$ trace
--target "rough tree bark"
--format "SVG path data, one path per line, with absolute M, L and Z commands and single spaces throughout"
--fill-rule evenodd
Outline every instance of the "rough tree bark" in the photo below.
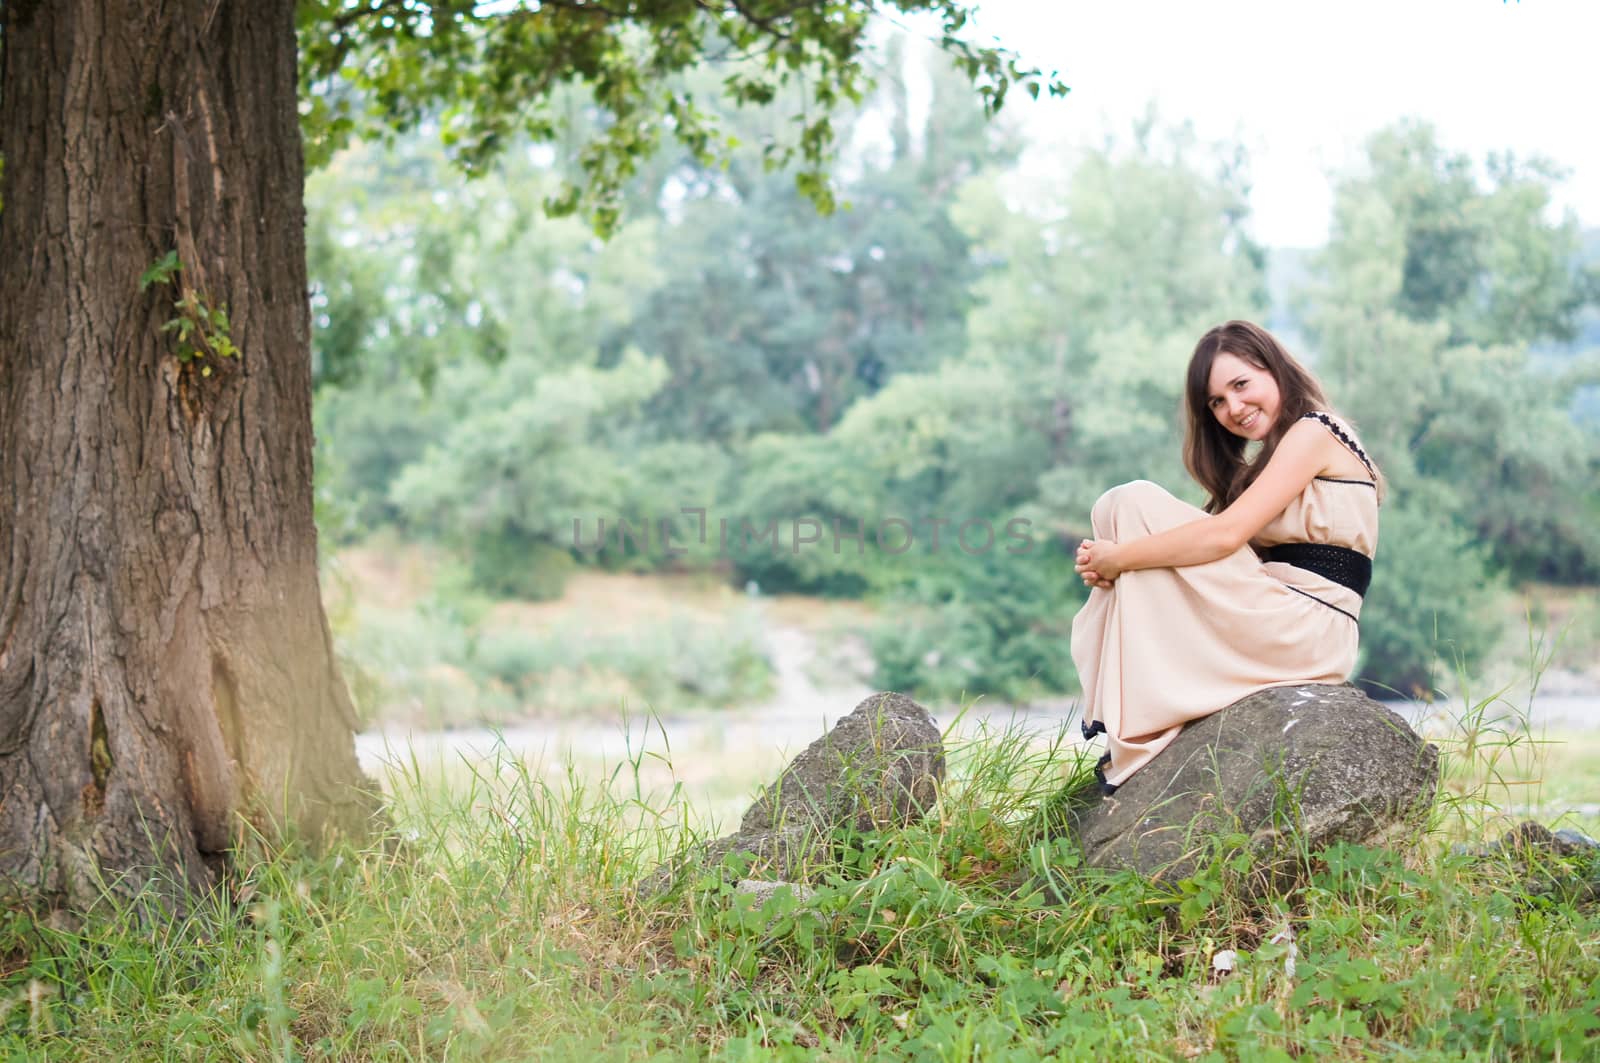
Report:
M 4 157 L 0 246 L 0 885 L 81 906 L 105 883 L 127 894 L 150 882 L 204 887 L 214 882 L 243 823 L 312 840 L 367 828 L 375 802 L 353 754 L 353 710 L 336 666 L 318 590 L 312 506 L 309 327 L 304 245 L 303 159 L 297 122 L 294 0 L 14 0 L 1 4 L 0 149 Z M 173 334 L 161 332 L 183 290 L 227 308 L 240 357 L 179 362 Z M 184 264 L 173 284 L 140 291 L 140 274 L 172 249 Z

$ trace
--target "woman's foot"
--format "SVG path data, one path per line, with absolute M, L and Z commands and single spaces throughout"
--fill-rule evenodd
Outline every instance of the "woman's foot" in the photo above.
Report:
M 1106 781 L 1105 770 L 1111 763 L 1111 753 L 1107 752 L 1100 758 L 1095 767 L 1095 775 L 1101 788 L 1102 793 L 1107 796 L 1114 794 L 1119 787 Z

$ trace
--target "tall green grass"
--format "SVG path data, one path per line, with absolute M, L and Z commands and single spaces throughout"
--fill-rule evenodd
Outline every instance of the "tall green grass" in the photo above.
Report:
M 734 889 L 737 867 L 691 877 L 663 897 L 639 898 L 633 886 L 651 868 L 710 832 L 680 786 L 648 787 L 648 761 L 666 750 L 636 750 L 605 774 L 565 765 L 547 774 L 507 753 L 444 774 L 400 761 L 387 774 L 394 830 L 370 846 L 315 858 L 257 843 L 234 878 L 176 922 L 144 924 L 134 903 L 110 901 L 73 923 L 11 911 L 0 926 L 0 1051 L 8 1057 L 76 1059 L 1021 1059 L 1585 1059 L 1600 1053 L 1600 913 L 1541 884 L 1600 874 L 1593 861 L 1543 862 L 1534 876 L 1514 853 L 1483 859 L 1451 854 L 1450 842 L 1483 835 L 1510 744 L 1481 727 L 1447 740 L 1451 789 L 1427 829 L 1388 852 L 1344 845 L 1305 855 L 1299 881 L 1274 893 L 1250 889 L 1251 854 L 1225 848 L 1194 878 L 1169 884 L 1086 868 L 1072 842 L 1041 828 L 1061 794 L 1083 781 L 1088 760 L 1062 737 L 986 730 L 950 743 L 950 777 L 934 815 L 905 829 L 839 839 L 838 860 L 808 900 L 783 891 L 760 907 Z M 1237 955 L 1231 974 L 1215 968 L 1226 950 Z M 1051 880 L 1065 904 L 1037 886 Z M 1559 749 L 1528 747 L 1555 762 Z

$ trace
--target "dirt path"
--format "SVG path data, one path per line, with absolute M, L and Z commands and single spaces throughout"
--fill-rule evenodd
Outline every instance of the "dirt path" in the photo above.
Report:
M 774 671 L 774 694 L 768 701 L 750 710 L 755 715 L 767 717 L 814 717 L 820 712 L 847 711 L 872 692 L 872 687 L 851 678 L 825 688 L 817 686 L 812 677 L 818 654 L 818 641 L 814 635 L 797 627 L 774 625 L 768 629 L 767 648 Z

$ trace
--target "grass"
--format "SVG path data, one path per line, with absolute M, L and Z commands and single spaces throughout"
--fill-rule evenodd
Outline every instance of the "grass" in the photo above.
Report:
M 1561 867 L 1529 871 L 1510 854 L 1484 861 L 1451 854 L 1452 841 L 1493 837 L 1530 772 L 1547 790 L 1581 783 L 1596 747 L 1541 744 L 1469 710 L 1445 745 L 1446 792 L 1429 831 L 1393 852 L 1342 846 L 1306 856 L 1300 884 L 1271 895 L 1237 888 L 1250 874 L 1247 854 L 1224 852 L 1194 879 L 1167 885 L 1084 868 L 1070 840 L 1036 841 L 1038 809 L 1088 768 L 1076 748 L 1053 737 L 981 730 L 952 743 L 949 780 L 935 816 L 905 829 L 848 839 L 820 891 L 803 905 L 784 892 L 757 909 L 722 876 L 707 875 L 656 901 L 635 897 L 632 884 L 659 861 L 710 829 L 664 750 L 634 749 L 616 762 L 530 765 L 506 752 L 446 771 L 404 759 L 387 771 L 393 837 L 319 858 L 258 847 L 232 881 L 172 925 L 141 926 L 132 906 L 110 902 L 72 926 L 10 912 L 0 927 L 0 1052 L 13 1059 L 937 1059 L 1593 1059 L 1600 1050 L 1600 912 L 1559 889 Z M 1049 867 L 1072 900 L 1060 906 L 1023 887 Z M 1215 963 L 1228 949 L 1238 957 L 1227 975 Z

